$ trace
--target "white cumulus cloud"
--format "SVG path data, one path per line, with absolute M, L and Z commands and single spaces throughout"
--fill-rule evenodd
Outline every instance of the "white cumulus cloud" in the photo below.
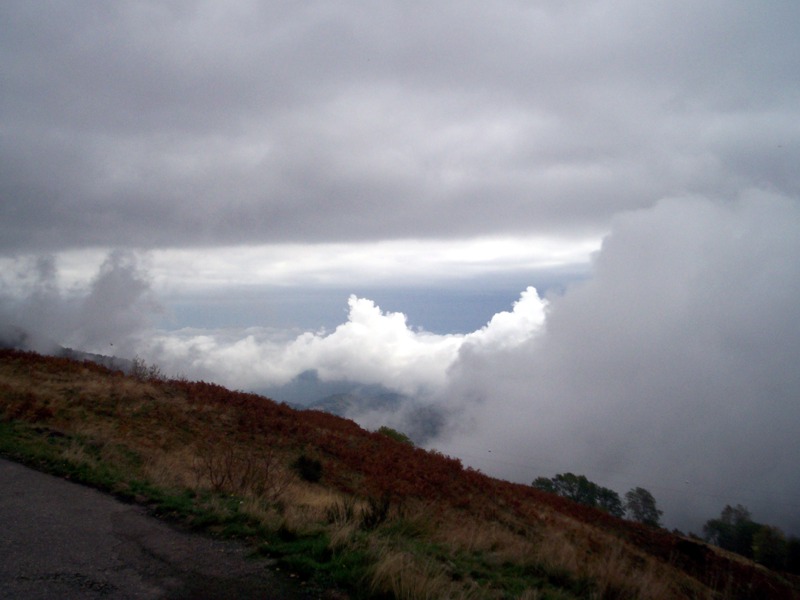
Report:
M 533 288 L 528 288 L 510 312 L 501 312 L 494 316 L 486 326 L 470 334 L 437 334 L 409 327 L 404 313 L 384 312 L 372 300 L 350 296 L 348 320 L 331 331 L 303 332 L 291 337 L 270 330 L 255 328 L 237 334 L 233 332 L 164 332 L 152 338 L 144 353 L 169 369 L 185 372 L 192 376 L 212 378 L 236 386 L 254 389 L 284 384 L 307 370 L 315 370 L 322 381 L 346 380 L 369 384 L 378 384 L 403 394 L 430 396 L 440 392 L 447 382 L 447 371 L 455 362 L 462 347 L 476 348 L 517 345 L 535 334 L 544 321 L 544 303 Z

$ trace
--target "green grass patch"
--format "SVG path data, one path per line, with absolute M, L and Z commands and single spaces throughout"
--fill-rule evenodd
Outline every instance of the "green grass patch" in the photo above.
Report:
M 69 451 L 71 446 L 85 446 L 85 440 L 42 427 L 36 427 L 23 422 L 13 421 L 2 421 L 0 425 L 0 455 L 43 471 L 106 489 L 115 478 L 115 474 L 111 468 L 106 465 L 95 467 L 87 462 L 76 462 L 65 458 L 65 454 Z M 87 458 L 96 453 L 96 449 L 86 448 Z
M 0 455 L 42 471 L 108 492 L 125 501 L 145 505 L 152 514 L 188 525 L 192 528 L 231 538 L 247 538 L 263 533 L 263 526 L 240 511 L 241 498 L 209 493 L 200 494 L 190 489 L 163 489 L 137 476 L 142 463 L 141 457 L 131 449 L 116 444 L 111 450 L 84 436 L 67 434 L 17 421 L 0 421 Z M 103 454 L 114 456 L 115 461 L 109 464 Z
M 361 597 L 357 589 L 358 583 L 365 579 L 370 563 L 370 557 L 364 549 L 352 548 L 335 551 L 331 549 L 328 537 L 324 532 L 300 535 L 284 529 L 280 529 L 267 535 L 267 539 L 258 549 L 259 554 L 275 558 L 280 568 L 292 574 L 312 580 L 316 585 L 324 587 L 334 585 L 348 589 L 355 599 Z

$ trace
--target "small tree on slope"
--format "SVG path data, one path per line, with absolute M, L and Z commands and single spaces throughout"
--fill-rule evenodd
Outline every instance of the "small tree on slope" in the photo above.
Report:
M 660 518 L 663 512 L 657 508 L 655 499 L 649 491 L 640 487 L 636 487 L 627 492 L 625 496 L 625 508 L 629 517 L 634 520 L 650 526 L 656 527 L 660 526 Z

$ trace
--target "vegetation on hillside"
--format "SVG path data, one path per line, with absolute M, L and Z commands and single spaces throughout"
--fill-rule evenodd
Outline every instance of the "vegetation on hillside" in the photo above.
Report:
M 585 475 L 577 475 L 569 473 L 558 474 L 551 478 L 539 477 L 532 482 L 533 487 L 570 499 L 580 504 L 599 508 L 613 515 L 622 518 L 625 514 L 625 509 L 619 496 L 616 492 L 592 482 Z
M 708 520 L 703 529 L 704 539 L 724 549 L 752 559 L 769 568 L 783 570 L 800 575 L 800 539 L 792 536 L 787 538 L 779 528 L 753 521 L 749 510 L 742 505 L 732 506 L 726 505 L 718 518 Z
M 693 539 L 677 536 L 532 487 L 493 479 L 442 454 L 417 448 L 392 430 L 367 432 L 351 421 L 318 411 L 298 411 L 260 396 L 232 391 L 210 383 L 165 379 L 157 369 L 139 368 L 130 377 L 92 363 L 0 350 L 0 454 L 102 489 L 147 506 L 153 513 L 217 535 L 249 539 L 255 551 L 278 558 L 280 567 L 323 587 L 338 586 L 352 598 L 617 598 L 799 598 L 800 582 L 791 575 L 777 573 Z
M 598 508 L 612 515 L 622 518 L 627 514 L 631 519 L 649 526 L 658 527 L 662 513 L 657 507 L 655 499 L 649 491 L 641 487 L 633 488 L 626 493 L 624 504 L 617 492 L 592 482 L 585 475 L 577 475 L 567 472 L 550 478 L 538 477 L 531 483 L 534 487 L 569 499 L 580 504 Z

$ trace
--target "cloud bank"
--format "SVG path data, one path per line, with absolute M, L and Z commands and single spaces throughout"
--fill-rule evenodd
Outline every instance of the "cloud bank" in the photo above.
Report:
M 752 509 L 755 518 L 800 534 L 800 492 L 798 428 L 800 421 L 800 301 L 800 205 L 793 199 L 753 190 L 730 202 L 694 197 L 664 199 L 651 208 L 619 214 L 593 261 L 591 277 L 545 299 L 529 287 L 509 311 L 492 316 L 484 327 L 469 334 L 436 334 L 410 327 L 404 314 L 384 311 L 369 299 L 350 296 L 346 322 L 329 331 L 148 329 L 146 317 L 154 307 L 146 270 L 134 255 L 110 254 L 85 293 L 66 294 L 56 287 L 53 260 L 43 258 L 34 267 L 24 302 L 4 300 L 4 322 L 40 326 L 51 335 L 91 350 L 103 348 L 112 340 L 126 339 L 129 348 L 171 373 L 217 381 L 238 389 L 259 389 L 283 385 L 312 369 L 321 381 L 377 385 L 406 396 L 444 418 L 439 437 L 429 444 L 489 473 L 523 482 L 565 471 L 577 472 L 622 493 L 638 484 L 652 490 L 664 511 L 667 525 L 699 532 L 704 520 L 717 515 L 724 504 L 740 502 Z M 375 411 L 361 415 L 363 423 L 376 427 L 383 416 Z M 387 423 L 399 424 L 393 415 L 384 414 Z
M 468 0 L 404 4 L 343 1 L 307 4 L 229 0 L 223 11 L 213 2 L 120 1 L 107 5 L 68 3 L 43 6 L 22 0 L 6 0 L 0 7 L 0 197 L 0 252 L 39 252 L 91 247 L 199 248 L 241 244 L 351 242 L 355 240 L 466 239 L 478 236 L 557 234 L 593 237 L 606 232 L 613 214 L 652 205 L 653 199 L 689 192 L 727 198 L 749 187 L 769 187 L 793 196 L 800 190 L 798 23 L 800 8 L 793 2 L 764 0 L 758 4 L 678 1 L 483 2 Z
M 754 193 L 731 204 L 692 199 L 662 201 L 653 209 L 620 215 L 597 257 L 592 278 L 550 303 L 543 333 L 510 351 L 475 353 L 464 347 L 449 374 L 448 397 L 466 402 L 464 418 L 454 423 L 445 449 L 470 454 L 480 466 L 522 481 L 564 470 L 586 473 L 622 492 L 637 484 L 649 487 L 664 506 L 668 522 L 700 531 L 700 515 L 714 516 L 725 502 L 742 501 L 758 516 L 799 532 L 800 479 L 795 472 L 800 459 L 797 429 L 800 419 L 800 373 L 795 365 L 800 347 L 800 209 L 795 201 Z
M 369 299 L 350 296 L 348 320 L 333 331 L 305 332 L 287 339 L 286 332 L 253 328 L 243 333 L 218 334 L 188 330 L 158 334 L 150 338 L 148 354 L 156 356 L 164 365 L 188 368 L 189 372 L 251 389 L 284 384 L 305 371 L 314 370 L 322 381 L 348 380 L 365 384 L 378 384 L 403 394 L 430 398 L 439 396 L 447 385 L 449 367 L 455 363 L 460 349 L 465 346 L 486 351 L 517 346 L 530 337 L 544 321 L 544 303 L 532 287 L 523 293 L 510 312 L 497 313 L 483 328 L 469 334 L 435 334 L 409 327 L 404 314 L 396 312 L 384 312 Z
M 591 278 L 546 301 L 529 288 L 511 310 L 494 316 L 484 328 L 468 335 L 437 335 L 409 328 L 402 313 L 384 313 L 369 300 L 351 297 L 348 321 L 332 332 L 303 333 L 282 343 L 259 338 L 257 332 L 229 343 L 211 336 L 163 337 L 159 351 L 163 357 L 181 357 L 202 371 L 255 387 L 262 381 L 285 381 L 307 369 L 316 369 L 321 378 L 380 384 L 446 411 L 445 433 L 431 444 L 491 473 L 521 481 L 569 470 L 582 473 L 622 493 L 637 484 L 652 490 L 664 508 L 668 524 L 697 531 L 729 501 L 748 504 L 756 517 L 798 532 L 800 446 L 796 442 L 800 411 L 800 371 L 795 367 L 800 345 L 800 208 L 795 201 L 754 191 L 731 203 L 692 198 L 664 200 L 653 208 L 619 215 L 596 257 Z

